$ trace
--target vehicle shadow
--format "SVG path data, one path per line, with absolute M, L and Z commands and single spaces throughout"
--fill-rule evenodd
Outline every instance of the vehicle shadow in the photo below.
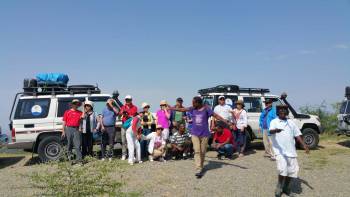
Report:
M 345 147 L 350 148 L 350 140 L 346 140 L 338 143 L 337 144 Z
M 0 158 L 0 169 L 6 168 L 16 164 L 18 163 L 26 157 L 22 156 L 19 156 L 17 157 L 6 157 Z
M 297 178 L 296 180 L 295 178 L 292 184 L 292 192 L 297 194 L 301 194 L 303 192 L 302 185 L 302 184 L 307 186 L 309 189 L 314 190 L 314 188 L 306 181 L 300 178 Z

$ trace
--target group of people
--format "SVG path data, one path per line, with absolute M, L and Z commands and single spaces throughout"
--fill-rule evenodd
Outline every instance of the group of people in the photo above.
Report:
M 132 102 L 132 98 L 129 94 L 125 99 L 125 104 L 119 109 L 113 99 L 108 100 L 102 114 L 97 115 L 93 110 L 94 104 L 90 101 L 83 102 L 84 112 L 77 110 L 81 104 L 79 100 L 72 100 L 70 109 L 66 111 L 63 118 L 64 124 L 62 135 L 67 137 L 68 143 L 68 152 L 71 152 L 73 145 L 76 151 L 77 162 L 81 162 L 84 156 L 92 155 L 93 134 L 100 131 L 102 140 L 102 160 L 108 159 L 112 161 L 116 130 L 115 126 L 118 115 L 123 123 L 121 132 L 122 140 L 122 160 L 128 159 L 129 164 L 142 163 L 142 158 L 149 157 L 149 161 L 166 161 L 167 154 L 175 158 L 185 158 L 193 153 L 196 170 L 195 176 L 200 179 L 203 175 L 204 162 L 209 140 L 213 136 L 211 147 L 218 152 L 218 159 L 225 157 L 231 159 L 236 151 L 239 157 L 243 157 L 246 147 L 248 119 L 243 100 L 236 101 L 234 109 L 226 104 L 225 96 L 219 96 L 219 103 L 214 109 L 204 104 L 202 98 L 197 96 L 193 98 L 191 107 L 183 107 L 183 98 L 177 98 L 175 106 L 171 106 L 164 100 L 160 102 L 160 108 L 154 117 L 150 110 L 150 105 L 142 102 L 142 108 L 140 112 Z M 299 169 L 295 145 L 295 139 L 301 144 L 308 153 L 309 149 L 302 140 L 300 131 L 293 121 L 288 119 L 288 105 L 273 107 L 271 99 L 265 99 L 265 108 L 261 113 L 259 124 L 259 132 L 262 132 L 265 149 L 265 156 L 276 162 L 279 175 L 275 196 L 279 196 L 283 193 L 290 194 L 291 180 L 297 177 Z

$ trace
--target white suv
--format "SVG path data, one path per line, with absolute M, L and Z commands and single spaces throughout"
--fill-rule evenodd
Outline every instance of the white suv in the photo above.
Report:
M 113 97 L 117 102 L 119 107 L 123 104 L 117 99 L 118 95 L 102 94 L 98 87 L 87 85 L 82 85 L 80 86 L 68 86 L 67 88 L 57 87 L 51 87 L 40 92 L 37 88 L 33 91 L 26 89 L 21 93 L 17 93 L 12 108 L 10 118 L 10 128 L 12 132 L 12 142 L 7 145 L 9 149 L 23 149 L 35 153 L 37 153 L 42 161 L 58 160 L 63 153 L 63 142 L 61 138 L 62 122 L 63 113 L 69 108 L 69 103 L 74 99 L 78 99 L 83 102 L 89 100 L 94 102 L 94 111 L 100 114 L 105 106 L 108 99 Z M 120 130 L 122 122 L 118 121 L 116 127 Z
M 248 128 L 247 141 L 248 145 L 253 139 L 262 138 L 262 134 L 258 132 L 259 126 L 259 121 L 260 115 L 262 111 L 265 107 L 264 102 L 267 97 L 274 100 L 273 106 L 284 104 L 289 106 L 290 113 L 289 118 L 293 120 L 300 129 L 301 129 L 305 143 L 311 148 L 316 148 L 319 142 L 319 134 L 323 131 L 321 125 L 319 117 L 312 115 L 301 114 L 296 112 L 294 108 L 290 105 L 286 99 L 287 95 L 285 93 L 280 97 L 270 94 L 269 89 L 251 88 L 241 88 L 236 85 L 220 85 L 212 88 L 202 89 L 198 91 L 198 92 L 203 99 L 205 104 L 210 105 L 213 109 L 218 103 L 218 98 L 220 95 L 224 95 L 226 99 L 226 103 L 232 107 L 234 107 L 235 102 L 238 100 L 243 100 L 248 116 Z

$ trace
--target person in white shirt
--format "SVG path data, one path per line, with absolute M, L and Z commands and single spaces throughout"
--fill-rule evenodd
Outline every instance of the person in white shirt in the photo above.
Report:
M 218 100 L 219 104 L 220 105 L 215 106 L 214 111 L 214 112 L 222 117 L 226 120 L 230 122 L 232 121 L 232 108 L 228 105 L 227 105 L 225 100 L 225 96 L 219 96 L 219 102 Z
M 243 157 L 246 146 L 246 129 L 248 124 L 247 121 L 247 113 L 245 109 L 244 108 L 245 106 L 243 101 L 242 100 L 238 100 L 237 102 L 236 100 L 236 107 L 232 112 L 235 124 L 233 129 L 234 131 L 235 139 L 237 147 L 237 152 L 239 153 L 239 157 Z
M 309 153 L 309 149 L 303 141 L 301 132 L 294 122 L 287 118 L 289 112 L 288 110 L 288 106 L 282 105 L 277 107 L 277 112 L 278 118 L 271 121 L 269 130 L 270 130 L 273 148 L 276 159 L 278 174 L 279 172 L 278 182 L 275 193 L 275 196 L 278 197 L 284 193 L 291 197 L 292 193 L 292 179 L 297 178 L 298 176 L 299 166 L 297 160 L 297 155 L 296 148 L 295 139 L 303 146 L 307 154 Z
M 145 140 L 149 140 L 150 142 L 149 141 L 148 151 L 150 155 L 149 156 L 149 161 L 153 162 L 155 159 L 159 159 L 160 162 L 166 162 L 166 160 L 164 159 L 166 152 L 166 141 L 162 133 L 164 129 L 161 125 L 157 125 L 156 127 L 156 131 L 151 133 L 150 134 L 146 136 L 142 136 L 142 139 Z

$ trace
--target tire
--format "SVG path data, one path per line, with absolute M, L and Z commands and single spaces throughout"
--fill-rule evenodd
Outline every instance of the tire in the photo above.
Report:
M 61 142 L 61 140 L 59 136 L 48 136 L 41 140 L 38 146 L 38 151 L 39 157 L 42 162 L 56 161 L 60 159 L 60 158 L 63 154 L 63 146 Z
M 319 140 L 319 135 L 316 130 L 315 130 L 311 128 L 306 128 L 302 130 L 303 138 L 304 142 L 310 149 L 314 149 L 318 146 Z

